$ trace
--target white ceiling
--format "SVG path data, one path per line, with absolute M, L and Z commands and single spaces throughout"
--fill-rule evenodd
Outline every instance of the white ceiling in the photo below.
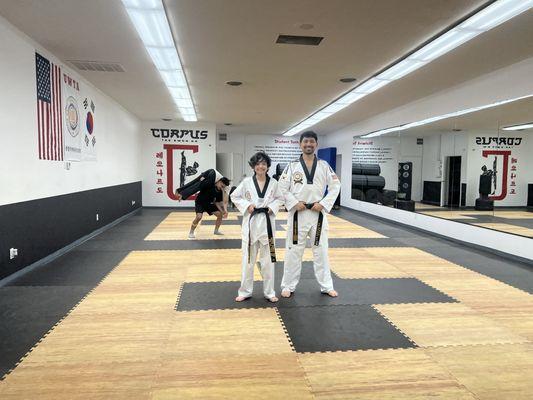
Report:
M 348 76 L 355 77 L 361 82 L 480 6 L 487 4 L 484 0 L 163 0 L 167 11 L 189 83 L 200 121 L 215 122 L 223 131 L 256 134 L 279 134 L 357 84 L 342 84 L 337 79 Z M 126 73 L 80 72 L 87 79 L 141 119 L 181 118 L 119 0 L 0 0 L 0 14 L 62 60 L 90 60 L 121 63 Z M 479 37 L 429 65 L 365 98 L 315 126 L 317 133 L 325 134 L 489 72 L 533 56 L 533 10 Z M 325 36 L 318 47 L 275 44 L 278 34 Z M 227 80 L 239 80 L 245 82 L 240 88 L 224 85 Z M 314 24 L 312 30 L 302 30 L 300 24 Z M 231 127 L 223 126 L 227 122 L 234 123 Z

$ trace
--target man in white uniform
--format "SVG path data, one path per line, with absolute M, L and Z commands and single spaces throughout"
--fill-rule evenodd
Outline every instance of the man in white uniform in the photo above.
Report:
M 278 301 L 274 287 L 274 269 L 276 260 L 275 249 L 275 216 L 283 202 L 283 197 L 278 187 L 278 182 L 267 175 L 267 171 L 271 164 L 270 156 L 262 152 L 258 152 L 250 159 L 249 164 L 254 170 L 254 176 L 245 178 L 231 195 L 231 199 L 243 215 L 242 226 L 242 278 L 236 301 L 244 301 L 252 296 L 253 288 L 253 275 L 255 262 L 259 252 L 259 264 L 263 282 L 263 290 L 265 298 L 272 302 Z
M 318 139 L 316 133 L 307 130 L 300 137 L 300 146 L 302 153 L 299 159 L 288 164 L 279 180 L 279 186 L 285 199 L 285 205 L 288 211 L 287 228 L 286 252 L 284 266 L 284 273 L 281 285 L 283 297 L 290 297 L 295 290 L 300 278 L 302 258 L 308 235 L 312 243 L 315 276 L 320 286 L 321 292 L 337 298 L 338 294 L 334 289 L 329 265 L 328 250 L 328 226 L 327 219 L 325 214 L 331 210 L 340 190 L 340 181 L 335 173 L 326 161 L 318 159 L 314 153 L 318 145 Z M 327 187 L 328 193 L 324 195 Z

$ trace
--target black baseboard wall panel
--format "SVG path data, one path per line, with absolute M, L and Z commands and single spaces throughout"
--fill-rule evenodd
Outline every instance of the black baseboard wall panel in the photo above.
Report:
M 0 279 L 4 278 L 13 273 L 45 257 L 142 206 L 142 183 L 139 181 L 131 183 L 101 188 L 0 206 Z M 18 256 L 10 261 L 10 248 L 18 248 Z

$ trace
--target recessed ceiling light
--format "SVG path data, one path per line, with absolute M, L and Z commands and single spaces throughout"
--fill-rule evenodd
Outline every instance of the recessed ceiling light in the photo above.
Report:
M 314 25 L 309 23 L 304 23 L 300 25 L 299 24 L 299 28 L 303 30 L 309 30 L 314 28 Z
M 232 86 L 238 86 L 242 85 L 242 82 L 238 81 L 227 81 L 226 84 Z
M 339 79 L 340 82 L 345 83 L 350 83 L 356 81 L 356 78 L 346 77 L 344 78 Z
M 529 123 L 517 125 L 509 126 L 502 128 L 503 130 L 510 131 L 518 131 L 522 130 L 529 129 L 533 128 L 533 122 L 531 122 Z

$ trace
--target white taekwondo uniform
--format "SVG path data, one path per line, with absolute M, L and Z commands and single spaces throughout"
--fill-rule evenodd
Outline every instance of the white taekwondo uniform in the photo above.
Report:
M 275 216 L 283 203 L 283 197 L 277 181 L 267 176 L 263 191 L 260 191 L 255 175 L 243 180 L 231 195 L 231 199 L 243 215 L 242 228 L 242 275 L 241 286 L 238 292 L 239 296 L 248 297 L 252 296 L 253 288 L 253 278 L 254 266 L 259 251 L 259 264 L 263 282 L 263 288 L 264 296 L 268 298 L 275 297 L 274 281 L 275 251 Z M 249 205 L 254 205 L 256 209 L 251 215 L 248 211 Z M 266 208 L 270 208 L 273 214 L 268 214 Z M 268 221 L 270 221 L 270 236 L 268 232 Z
M 321 291 L 325 293 L 334 289 L 330 270 L 328 254 L 328 225 L 326 215 L 332 208 L 340 190 L 340 181 L 335 173 L 326 161 L 318 159 L 315 154 L 314 164 L 309 172 L 302 157 L 288 164 L 280 178 L 279 185 L 285 200 L 285 205 L 288 211 L 287 226 L 286 254 L 284 264 L 284 273 L 280 289 L 294 291 L 300 279 L 302 258 L 308 235 L 311 239 L 314 263 L 315 276 L 320 286 Z M 295 205 L 300 201 L 306 203 L 308 208 L 295 214 Z M 324 207 L 320 214 L 309 209 L 316 201 Z M 329 192 L 325 195 L 326 187 Z

